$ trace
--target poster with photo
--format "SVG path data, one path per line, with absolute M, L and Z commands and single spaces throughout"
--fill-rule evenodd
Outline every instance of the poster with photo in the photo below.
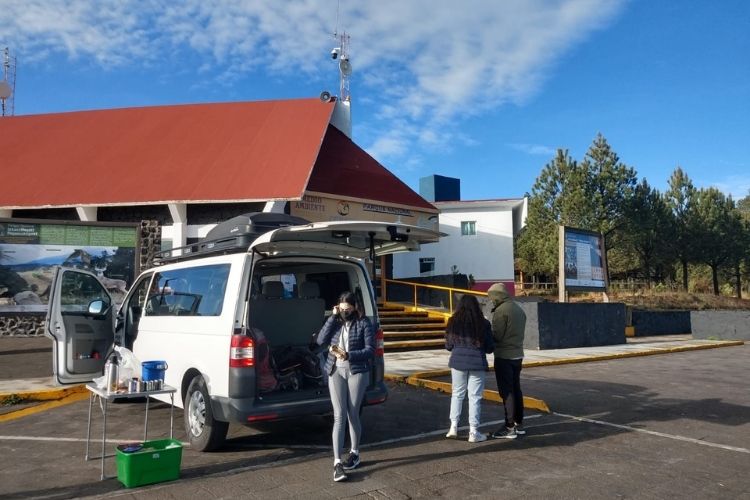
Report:
M 122 301 L 137 272 L 138 243 L 139 231 L 137 225 L 114 225 L 43 221 L 18 221 L 5 219 L 0 221 L 0 312 L 46 312 L 50 288 L 54 275 L 55 265 L 87 270 L 95 274 L 117 303 Z
M 564 227 L 564 246 L 563 259 L 565 286 L 568 289 L 591 290 L 607 290 L 605 260 L 603 256 L 604 248 L 602 235 L 594 232 Z

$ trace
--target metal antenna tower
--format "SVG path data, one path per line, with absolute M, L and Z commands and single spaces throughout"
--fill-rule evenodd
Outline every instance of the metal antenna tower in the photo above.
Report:
M 3 54 L 3 77 L 0 81 L 0 94 L 1 116 L 14 116 L 14 105 L 16 74 L 16 57 L 10 55 L 10 50 L 6 47 Z
M 350 36 L 345 32 L 339 35 L 338 33 L 334 32 L 334 38 L 338 40 L 339 46 L 333 49 L 332 54 L 337 54 L 334 57 L 335 60 L 337 55 L 339 59 L 340 87 L 339 99 L 346 102 L 350 101 L 350 79 L 352 72 L 352 66 L 349 60 L 349 55 L 348 51 L 350 40 Z

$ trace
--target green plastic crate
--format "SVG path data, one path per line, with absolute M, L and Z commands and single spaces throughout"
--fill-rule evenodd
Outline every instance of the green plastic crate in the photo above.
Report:
M 126 453 L 117 448 L 116 452 L 117 474 L 118 480 L 128 488 L 178 479 L 179 477 L 182 452 L 182 445 L 179 441 L 172 439 L 163 439 L 143 442 L 143 449 L 130 453 Z

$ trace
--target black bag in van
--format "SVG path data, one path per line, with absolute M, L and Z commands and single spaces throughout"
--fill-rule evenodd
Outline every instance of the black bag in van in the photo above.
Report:
M 288 346 L 275 350 L 272 355 L 272 364 L 276 378 L 280 389 L 293 390 L 299 390 L 305 387 L 316 387 L 321 385 L 323 381 L 323 375 L 319 357 L 315 355 L 308 349 L 301 347 Z

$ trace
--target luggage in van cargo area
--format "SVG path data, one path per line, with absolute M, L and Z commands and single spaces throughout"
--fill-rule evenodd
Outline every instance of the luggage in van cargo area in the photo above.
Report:
M 289 345 L 274 348 L 270 347 L 263 333 L 259 329 L 254 329 L 253 334 L 255 341 L 257 384 L 258 392 L 267 393 L 278 391 L 295 391 L 319 388 L 325 386 L 325 381 L 323 375 L 321 359 L 317 352 L 307 347 L 293 346 Z

